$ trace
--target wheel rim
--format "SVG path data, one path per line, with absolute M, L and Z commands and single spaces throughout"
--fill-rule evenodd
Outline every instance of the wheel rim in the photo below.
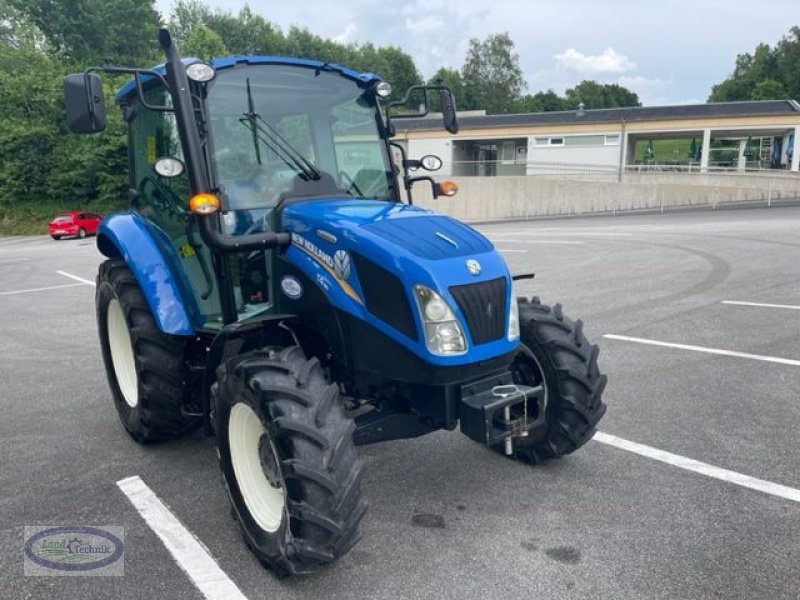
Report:
M 513 382 L 534 387 L 541 384 L 544 394 L 544 406 L 548 407 L 548 387 L 541 364 L 533 352 L 529 351 L 522 351 L 517 354 L 511 368 Z
M 114 373 L 121 392 L 127 404 L 132 408 L 138 405 L 138 388 L 133 348 L 129 330 L 121 307 L 117 299 L 112 299 L 108 305 L 107 314 L 107 326 L 108 338 Z
M 236 403 L 231 410 L 228 427 L 228 435 L 232 465 L 237 483 L 245 504 L 250 514 L 261 529 L 271 533 L 277 531 L 283 519 L 286 499 L 284 486 L 278 465 L 277 453 L 260 419 L 250 407 L 243 403 Z M 269 476 L 273 479 L 271 483 L 266 471 L 270 471 Z
M 79 238 L 83 238 L 87 235 L 86 234 L 85 230 L 81 228 L 78 234 Z

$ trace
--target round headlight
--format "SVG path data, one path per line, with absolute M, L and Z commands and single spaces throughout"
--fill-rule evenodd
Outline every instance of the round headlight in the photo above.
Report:
M 424 310 L 426 318 L 430 321 L 435 322 L 439 322 L 445 320 L 448 315 L 448 309 L 444 302 L 438 298 L 433 298 L 425 304 Z
M 206 63 L 199 62 L 186 66 L 186 73 L 188 78 L 196 82 L 206 82 L 212 80 L 215 76 L 215 69 Z
M 376 84 L 375 89 L 376 94 L 382 98 L 386 98 L 390 96 L 392 92 L 392 85 L 385 81 L 381 81 Z
M 168 178 L 179 176 L 183 173 L 185 168 L 184 164 L 180 159 L 173 157 L 162 157 L 157 159 L 153 166 L 153 167 L 157 174 L 163 177 Z

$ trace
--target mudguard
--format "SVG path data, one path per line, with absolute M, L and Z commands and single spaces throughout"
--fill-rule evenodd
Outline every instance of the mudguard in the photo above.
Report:
M 135 213 L 118 213 L 105 218 L 98 229 L 97 246 L 102 254 L 110 258 L 122 257 L 134 274 L 147 300 L 157 325 L 163 333 L 175 335 L 193 335 L 202 322 L 199 311 L 187 283 L 174 274 L 181 272 L 173 266 L 181 263 L 167 235 Z

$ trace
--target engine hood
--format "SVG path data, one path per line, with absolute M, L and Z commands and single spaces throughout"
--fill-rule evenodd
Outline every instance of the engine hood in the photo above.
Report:
M 484 253 L 493 250 L 492 243 L 475 230 L 448 216 L 440 215 L 418 207 L 382 201 L 351 200 L 312 201 L 288 208 L 284 212 L 284 226 L 293 217 L 307 224 L 312 223 L 318 227 L 338 230 L 350 236 L 365 235 L 378 238 L 423 259 L 437 260 Z
M 472 344 L 466 356 L 440 357 L 429 354 L 419 333 L 423 328 L 412 289 L 414 285 L 421 284 L 437 291 L 450 305 L 466 332 L 466 319 L 450 288 L 504 279 L 506 291 L 502 309 L 507 313 L 511 295 L 511 282 L 506 265 L 489 240 L 470 227 L 452 218 L 421 208 L 398 203 L 351 199 L 316 200 L 289 204 L 282 211 L 282 229 L 291 233 L 293 242 L 286 252 L 286 258 L 303 270 L 323 291 L 333 305 L 369 323 L 430 362 L 441 364 L 460 364 L 508 353 L 516 345 L 503 338 L 488 343 Z M 414 326 L 404 327 L 383 314 L 381 310 L 400 312 L 400 306 L 389 310 L 384 306 L 401 295 Z M 384 296 L 374 292 L 380 287 Z M 391 287 L 392 293 L 384 294 Z

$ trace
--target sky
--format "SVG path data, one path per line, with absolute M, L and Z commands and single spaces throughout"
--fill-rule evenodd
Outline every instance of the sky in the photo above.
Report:
M 427 80 L 441 65 L 460 69 L 470 38 L 482 39 L 493 33 L 508 32 L 515 44 L 530 93 L 552 88 L 559 93 L 585 79 L 620 84 L 636 92 L 645 105 L 654 105 L 705 102 L 713 85 L 725 79 L 732 71 L 737 53 L 751 52 L 760 41 L 773 45 L 795 25 L 800 26 L 800 0 L 524 0 L 300 0 L 296 2 L 277 2 L 273 0 L 204 0 L 210 7 L 236 12 L 245 4 L 286 31 L 292 25 L 304 26 L 317 35 L 339 41 L 397 46 L 413 56 L 419 70 Z M 157 8 L 168 17 L 172 0 L 156 0 Z

